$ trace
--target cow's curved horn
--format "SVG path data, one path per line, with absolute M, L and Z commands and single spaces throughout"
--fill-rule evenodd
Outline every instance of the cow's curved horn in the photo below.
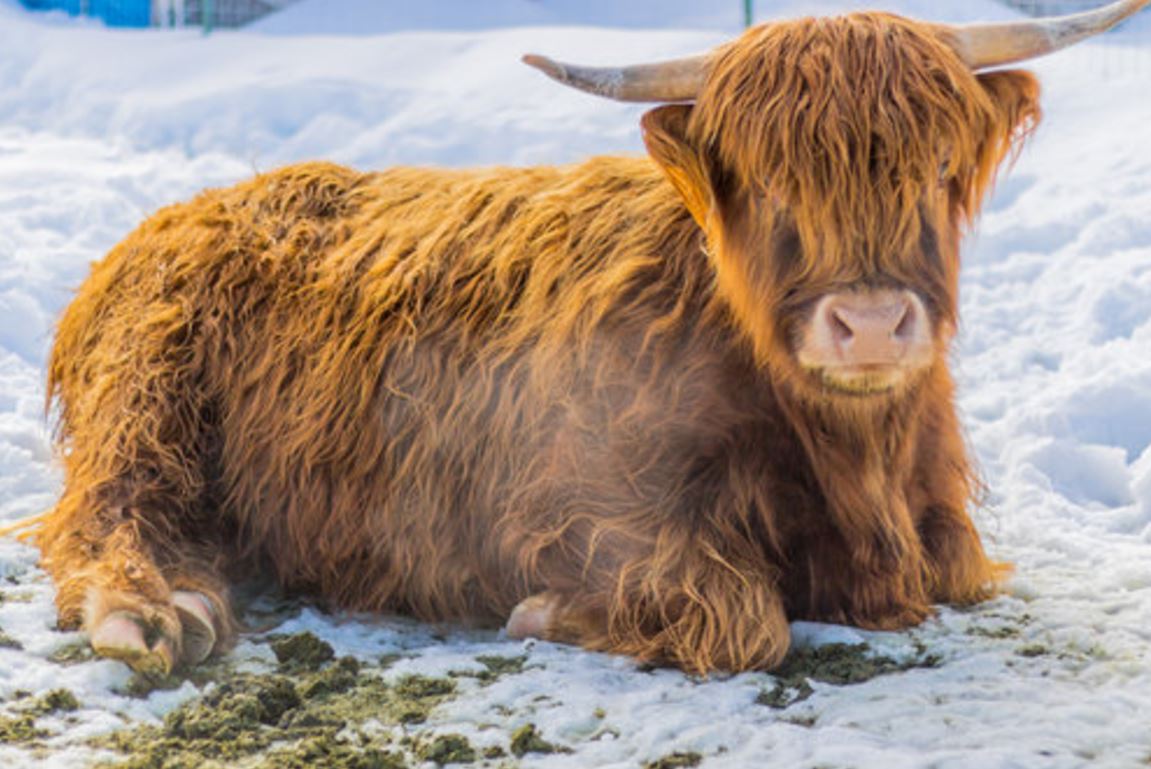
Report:
M 540 70 L 558 82 L 592 94 L 627 102 L 677 102 L 694 100 L 706 79 L 710 58 L 707 54 L 663 62 L 615 68 L 584 67 L 558 62 L 543 56 L 529 54 L 522 57 L 525 63 Z
M 1151 0 L 1121 0 L 1096 9 L 1070 15 L 1017 22 L 944 26 L 952 38 L 952 44 L 963 60 L 974 70 L 1018 62 L 1051 53 L 1109 29 L 1146 6 Z

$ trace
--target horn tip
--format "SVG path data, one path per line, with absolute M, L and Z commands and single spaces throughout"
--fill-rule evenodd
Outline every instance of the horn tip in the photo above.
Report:
M 526 64 L 543 72 L 553 78 L 560 79 L 564 73 L 563 67 L 555 61 L 547 57 L 530 53 L 522 56 L 521 61 Z

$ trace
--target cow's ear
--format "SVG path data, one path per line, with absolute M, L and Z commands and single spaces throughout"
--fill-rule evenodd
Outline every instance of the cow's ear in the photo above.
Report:
M 641 123 L 645 144 L 650 155 L 661 167 L 680 194 L 695 221 L 706 231 L 715 206 L 715 196 L 708 177 L 706 160 L 687 137 L 692 106 L 681 104 L 659 106 L 644 114 Z
M 1041 117 L 1039 82 L 1033 74 L 1024 70 L 1001 70 L 977 75 L 978 81 L 992 102 L 994 113 L 990 128 L 991 135 L 987 139 L 990 145 L 986 150 L 991 156 L 992 162 L 997 163 L 1019 146 L 1038 124 Z
M 982 133 L 979 137 L 971 175 L 955 181 L 956 200 L 969 221 L 975 217 L 1004 159 L 1014 155 L 1038 123 L 1041 113 L 1039 102 L 1040 87 L 1036 78 L 1029 72 L 1021 70 L 1000 70 L 976 75 L 978 82 L 988 100 L 990 109 L 987 113 Z

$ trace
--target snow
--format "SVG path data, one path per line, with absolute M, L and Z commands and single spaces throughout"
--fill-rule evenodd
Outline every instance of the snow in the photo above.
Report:
M 883 653 L 906 659 L 920 643 L 943 658 L 942 666 L 884 676 L 854 687 L 817 686 L 816 696 L 781 713 L 752 703 L 771 678 L 757 673 L 699 682 L 669 670 L 639 672 L 630 661 L 544 643 L 521 645 L 487 633 L 432 629 L 397 618 L 331 617 L 307 610 L 282 630 L 311 629 L 345 653 L 410 652 L 393 674 L 474 667 L 476 653 L 529 654 L 528 669 L 440 708 L 433 724 L 490 742 L 489 723 L 508 730 L 530 720 L 575 754 L 526 757 L 522 765 L 546 767 L 635 766 L 678 749 L 699 751 L 708 767 L 1137 767 L 1151 759 L 1151 279 L 1150 12 L 1123 30 L 1034 63 L 1045 85 L 1046 122 L 989 204 L 965 251 L 962 337 L 956 360 L 964 421 L 990 491 L 976 519 L 993 556 L 1016 565 L 1005 595 L 969 611 L 945 610 L 919 629 L 890 635 L 802 623 L 794 629 L 798 644 L 866 641 Z M 527 50 L 586 62 L 635 61 L 698 52 L 726 39 L 739 25 L 739 3 L 501 0 L 413 4 L 304 0 L 244 33 L 117 31 L 24 12 L 0 0 L 0 369 L 0 523 L 50 507 L 60 485 L 43 410 L 43 366 L 54 320 L 93 262 L 152 210 L 209 186 L 225 185 L 282 163 L 321 157 L 373 169 L 395 163 L 476 164 L 559 163 L 596 153 L 639 152 L 638 107 L 608 103 L 559 88 L 517 61 Z M 70 687 L 84 706 L 46 759 L 0 744 L 2 766 L 82 766 L 98 758 L 82 740 L 130 721 L 152 721 L 196 692 L 191 684 L 141 700 L 119 695 L 129 676 L 120 664 L 101 660 L 60 668 L 45 657 L 80 637 L 55 631 L 51 584 L 36 566 L 36 550 L 0 539 L 0 628 L 23 644 L 23 650 L 0 648 L 0 705 L 16 691 Z M 796 2 L 769 4 L 781 17 L 880 6 L 934 19 L 1008 18 L 1011 12 L 989 2 Z M 254 665 L 266 647 L 243 642 L 233 655 Z
M 249 29 L 275 35 L 321 34 L 362 35 L 415 30 L 483 30 L 514 26 L 609 26 L 647 29 L 664 28 L 703 28 L 736 31 L 743 28 L 743 3 L 736 0 L 702 3 L 697 0 L 487 0 L 481 3 L 458 0 L 430 2 L 418 7 L 397 3 L 368 3 L 363 0 L 304 0 L 253 24 Z M 969 4 L 949 3 L 941 10 L 929 0 L 904 0 L 898 3 L 821 0 L 785 3 L 761 1 L 753 3 L 757 22 L 778 16 L 817 15 L 889 7 L 897 8 L 908 15 L 948 21 L 969 19 L 994 20 L 1015 15 L 1009 10 L 982 0 Z

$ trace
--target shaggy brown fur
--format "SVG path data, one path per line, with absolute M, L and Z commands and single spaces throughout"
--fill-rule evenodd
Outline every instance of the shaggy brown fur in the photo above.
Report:
M 989 594 L 995 575 L 967 513 L 973 487 L 945 361 L 957 310 L 958 236 L 1015 136 L 1038 118 L 1036 82 L 1020 71 L 974 76 L 927 27 L 886 15 L 864 14 L 754 28 L 727 48 L 697 104 L 656 108 L 643 119 L 651 159 L 596 158 L 575 167 L 460 171 L 401 169 L 366 174 L 319 162 L 291 167 L 156 213 L 98 264 L 61 320 L 50 366 L 50 388 L 60 407 L 65 491 L 36 534 L 58 589 L 62 624 L 92 628 L 111 612 L 126 610 L 178 645 L 181 632 L 170 591 L 195 589 L 210 597 L 229 636 L 228 576 L 265 563 L 282 584 L 348 608 L 497 624 L 525 597 L 546 592 L 558 602 L 548 636 L 698 671 L 771 668 L 788 649 L 788 619 L 804 618 L 896 629 L 925 618 L 932 602 L 972 602 Z M 937 363 L 893 394 L 862 397 L 831 392 L 794 362 L 794 342 L 816 298 L 830 289 L 891 284 L 916 290 L 930 309 Z

